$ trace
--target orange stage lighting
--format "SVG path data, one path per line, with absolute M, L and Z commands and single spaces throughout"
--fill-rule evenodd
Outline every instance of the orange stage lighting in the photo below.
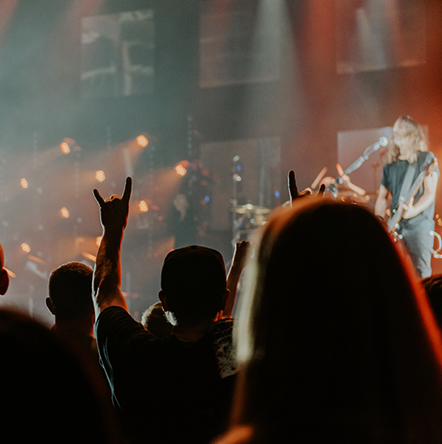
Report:
M 95 178 L 98 182 L 102 182 L 105 181 L 106 177 L 104 171 L 102 170 L 97 170 L 95 174 Z
M 102 239 L 102 236 L 98 236 L 97 238 L 96 236 L 95 243 L 98 248 L 99 247 L 101 243 Z
M 179 163 L 178 163 L 175 168 L 176 173 L 180 176 L 185 176 L 187 172 L 186 166 L 187 167 L 189 163 L 188 161 L 187 161 L 183 161 Z
M 20 181 L 20 184 L 23 189 L 27 189 L 29 185 L 27 180 L 24 178 L 23 177 Z
M 147 212 L 148 212 L 149 208 L 147 202 L 145 200 L 141 200 L 138 205 L 139 211 L 144 213 Z
M 63 154 L 69 154 L 71 150 L 69 144 L 65 141 L 60 144 L 60 148 Z
M 29 244 L 25 242 L 21 244 L 21 250 L 25 253 L 30 253 L 31 249 Z
M 146 148 L 149 143 L 149 142 L 146 136 L 142 135 L 139 135 L 136 139 L 137 143 L 139 146 L 144 148 L 145 146 Z
M 69 211 L 66 207 L 62 207 L 60 210 L 60 213 L 61 217 L 66 219 L 70 217 L 70 215 Z

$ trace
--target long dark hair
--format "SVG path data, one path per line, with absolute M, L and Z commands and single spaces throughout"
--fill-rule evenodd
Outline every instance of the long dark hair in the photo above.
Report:
M 295 203 L 293 209 L 279 210 L 268 222 L 260 235 L 255 256 L 250 268 L 239 318 L 238 337 L 238 354 L 243 367 L 239 380 L 233 412 L 233 424 L 251 425 L 263 440 L 270 433 L 273 442 L 286 442 L 288 435 L 299 443 L 307 436 L 311 442 L 412 442 L 433 443 L 442 441 L 442 353 L 441 338 L 424 293 L 411 270 L 403 261 L 384 228 L 370 212 L 358 206 L 325 200 L 305 199 Z

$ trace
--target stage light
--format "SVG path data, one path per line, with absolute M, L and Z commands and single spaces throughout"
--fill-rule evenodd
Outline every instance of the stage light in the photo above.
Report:
M 144 213 L 148 212 L 149 208 L 147 202 L 145 200 L 141 200 L 138 205 L 139 211 Z
M 187 170 L 183 164 L 184 163 L 179 163 L 175 168 L 176 173 L 180 176 L 185 176 L 187 172 Z
M 138 145 L 143 148 L 148 146 L 149 142 L 146 136 L 144 135 L 139 135 L 136 139 Z
M 70 217 L 70 215 L 69 211 L 66 207 L 62 207 L 60 210 L 60 213 L 61 217 L 66 219 Z
M 27 189 L 29 185 L 27 180 L 24 178 L 23 177 L 20 181 L 20 184 L 23 189 Z
M 102 237 L 103 236 L 98 236 L 97 238 L 96 236 L 95 243 L 98 248 L 101 245 Z
M 90 261 L 94 263 L 96 262 L 96 256 L 95 256 L 91 254 L 86 252 L 83 252 L 81 253 L 83 257 Z
M 62 153 L 66 155 L 69 154 L 71 150 L 69 144 L 65 141 L 64 141 L 60 144 L 60 148 L 62 152 Z
M 95 174 L 95 179 L 99 182 L 104 182 L 106 178 L 105 174 L 103 170 L 97 170 Z
M 29 244 L 25 242 L 21 244 L 21 250 L 25 253 L 30 253 L 31 249 Z

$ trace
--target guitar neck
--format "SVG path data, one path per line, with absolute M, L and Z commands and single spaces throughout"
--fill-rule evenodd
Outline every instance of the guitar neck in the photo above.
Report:
M 396 230 L 396 226 L 402 218 L 403 213 L 403 209 L 400 205 L 396 210 L 394 214 L 388 219 L 387 224 L 387 225 L 389 232 L 393 232 Z

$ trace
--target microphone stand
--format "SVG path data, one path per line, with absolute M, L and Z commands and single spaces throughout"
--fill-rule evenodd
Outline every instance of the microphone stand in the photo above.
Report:
M 344 171 L 343 175 L 348 175 L 360 168 L 365 161 L 368 160 L 369 156 L 379 149 L 382 146 L 386 146 L 388 143 L 388 139 L 385 137 L 381 137 L 378 142 L 374 144 L 369 146 L 364 150 L 363 154 L 346 169 Z M 342 176 L 338 176 L 335 180 L 335 183 L 331 184 L 326 190 L 330 191 L 334 199 L 336 199 L 338 194 L 338 190 L 336 184 L 342 184 L 343 182 Z

